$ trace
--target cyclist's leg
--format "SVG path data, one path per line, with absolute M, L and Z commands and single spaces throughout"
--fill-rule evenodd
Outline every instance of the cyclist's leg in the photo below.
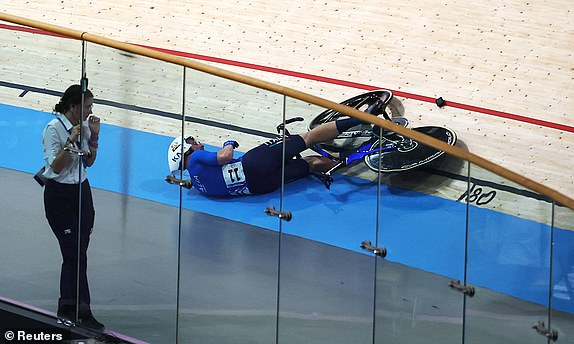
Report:
M 326 172 L 332 169 L 337 163 L 331 159 L 323 156 L 308 156 L 303 158 L 307 163 L 309 167 L 309 171 L 312 173 L 321 172 Z
M 320 125 L 305 133 L 300 135 L 303 139 L 307 147 L 310 147 L 316 144 L 322 143 L 333 139 L 343 132 L 364 122 L 354 118 L 346 118 L 344 119 L 340 119 L 333 122 L 328 122 Z
M 242 162 L 248 185 L 251 192 L 255 194 L 260 194 L 270 192 L 276 189 L 281 185 L 283 160 L 283 142 L 282 138 L 275 138 L 248 151 L 242 158 Z M 293 159 L 299 153 L 307 149 L 304 141 L 300 135 L 294 135 L 285 137 L 285 157 L 286 161 L 285 178 L 287 182 L 307 176 L 311 170 L 306 161 L 302 159 Z
M 311 171 L 311 167 L 308 163 L 306 159 L 300 158 L 296 158 L 285 161 L 285 182 L 288 183 L 308 176 Z M 278 175 L 282 174 L 280 168 L 277 172 Z
M 303 178 L 311 173 L 328 171 L 338 163 L 324 156 L 311 156 L 298 158 L 300 153 L 307 149 L 306 142 L 303 135 L 292 135 L 285 138 L 285 181 L 288 182 Z M 273 168 L 267 171 L 267 176 L 275 176 L 275 184 L 278 185 L 279 177 L 281 172 L 283 151 L 282 141 L 278 139 L 271 140 L 269 145 L 267 145 L 268 151 L 267 159 L 274 161 Z M 328 132 L 333 129 L 326 127 L 324 131 Z M 356 124 L 348 124 L 352 127 Z

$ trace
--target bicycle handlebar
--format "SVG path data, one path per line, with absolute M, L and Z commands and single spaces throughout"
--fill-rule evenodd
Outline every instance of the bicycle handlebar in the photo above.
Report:
M 289 124 L 294 122 L 303 121 L 304 121 L 304 118 L 300 117 L 296 117 L 292 118 L 285 120 L 285 124 Z
M 285 125 L 295 122 L 304 121 L 304 118 L 300 117 L 293 117 L 295 118 L 291 118 L 284 121 L 286 122 L 279 124 L 276 128 L 277 132 L 280 133 L 281 133 L 281 131 L 285 130 L 285 133 L 288 134 L 288 132 L 286 129 Z

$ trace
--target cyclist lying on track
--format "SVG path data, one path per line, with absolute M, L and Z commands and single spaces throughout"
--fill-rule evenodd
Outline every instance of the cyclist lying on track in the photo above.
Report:
M 280 187 L 282 179 L 282 169 L 283 141 L 281 137 L 273 139 L 250 150 L 239 158 L 233 158 L 233 150 L 239 146 L 237 142 L 232 140 L 224 142 L 222 149 L 216 152 L 205 151 L 203 145 L 192 137 L 187 137 L 183 143 L 183 158 L 182 160 L 181 136 L 173 140 L 168 150 L 168 162 L 171 173 L 165 180 L 172 184 L 178 184 L 187 188 L 194 187 L 203 194 L 215 196 L 255 195 L 273 192 Z M 333 139 L 343 132 L 363 122 L 354 118 L 346 118 L 322 124 L 303 134 L 285 136 L 285 183 L 290 182 L 318 172 L 326 172 L 335 164 L 331 159 L 321 156 L 300 157 L 300 153 L 313 146 Z M 182 170 L 182 165 L 188 170 L 191 180 L 179 180 L 172 172 Z

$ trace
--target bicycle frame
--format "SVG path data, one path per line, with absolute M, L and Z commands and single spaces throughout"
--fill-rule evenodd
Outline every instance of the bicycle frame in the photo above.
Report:
M 355 149 L 345 152 L 344 157 L 334 155 L 330 152 L 322 148 L 318 145 L 309 148 L 320 155 L 328 158 L 337 163 L 335 166 L 325 173 L 328 177 L 334 172 L 339 169 L 346 166 L 351 166 L 363 160 L 365 156 L 393 150 L 398 148 L 395 143 L 385 138 L 382 138 L 388 143 L 382 143 L 378 148 L 372 149 L 370 148 L 377 139 L 374 135 L 371 130 L 364 130 L 360 131 L 344 132 L 335 139 L 345 138 L 368 137 L 372 137 Z
M 372 130 L 365 130 L 347 131 L 338 135 L 334 140 L 364 137 L 370 138 L 357 148 L 352 150 L 347 151 L 341 156 L 343 152 L 339 152 L 339 156 L 334 155 L 333 153 L 321 147 L 320 143 L 308 148 L 320 155 L 332 160 L 336 163 L 331 169 L 325 172 L 316 173 L 313 175 L 323 182 L 328 189 L 333 180 L 331 175 L 339 169 L 346 166 L 351 166 L 362 160 L 369 155 L 398 149 L 396 143 L 382 135 L 380 137 L 376 137 Z M 285 125 L 291 123 L 298 121 L 303 121 L 304 119 L 300 117 L 296 117 L 291 119 L 286 120 L 284 124 L 277 125 L 277 133 L 283 132 L 287 135 L 291 135 Z M 378 140 L 385 141 L 388 143 L 380 144 L 378 148 L 373 149 L 369 148 Z M 384 131 L 387 133 L 395 134 L 393 132 Z
M 369 169 L 375 172 L 384 173 L 401 172 L 421 167 L 428 164 L 443 155 L 442 151 L 420 144 L 415 140 L 405 137 L 390 130 L 376 126 L 371 126 L 366 129 L 363 125 L 362 130 L 345 131 L 332 141 L 318 144 L 309 148 L 316 153 L 333 161 L 335 166 L 326 172 L 316 172 L 315 176 L 322 180 L 328 189 L 332 180 L 331 175 L 337 170 L 345 166 L 351 166 L 362 160 Z M 393 97 L 392 92 L 385 90 L 378 90 L 365 93 L 345 100 L 341 104 L 357 109 L 375 116 L 382 117 L 402 127 L 407 127 L 409 123 L 407 118 L 400 116 L 391 118 L 386 110 Z M 446 127 L 428 126 L 423 126 L 411 129 L 436 138 L 453 146 L 456 142 L 456 133 Z M 323 124 L 349 117 L 332 109 L 327 109 L 312 119 L 308 127 L 310 131 Z M 287 120 L 277 127 L 278 132 L 288 133 L 284 125 L 297 121 L 304 121 L 300 116 Z M 364 142 L 358 144 L 354 138 L 367 138 Z

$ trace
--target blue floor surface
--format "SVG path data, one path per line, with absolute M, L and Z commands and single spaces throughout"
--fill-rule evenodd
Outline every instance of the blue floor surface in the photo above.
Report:
M 466 204 L 382 184 L 381 191 L 379 240 L 388 250 L 388 260 L 457 279 L 464 279 Z M 548 305 L 550 241 L 550 228 L 542 224 L 486 209 L 472 206 L 469 235 L 468 282 L 544 305 Z M 293 221 L 281 223 L 281 230 L 285 233 L 363 253 L 359 245 L 364 239 L 376 243 L 377 185 L 373 182 L 344 175 L 336 175 L 331 190 L 326 190 L 322 184 L 311 177 L 286 185 L 282 207 L 293 212 Z M 87 171 L 93 187 L 174 206 L 179 205 L 180 195 L 178 187 L 166 183 L 164 179 L 168 172 L 166 150 L 172 138 L 110 125 L 102 124 L 97 164 Z M 28 173 L 35 173 L 43 164 L 41 146 L 42 130 L 53 114 L 0 104 L 0 166 Z M 185 208 L 272 230 L 279 230 L 279 220 L 264 213 L 265 207 L 272 205 L 279 209 L 281 203 L 279 191 L 266 195 L 235 198 L 213 198 L 200 195 L 196 190 L 183 190 L 181 205 Z M 568 272 L 572 270 L 572 253 L 574 249 L 574 232 L 557 229 L 555 236 L 561 254 L 555 255 L 555 287 L 569 288 Z M 570 290 L 566 295 L 553 301 L 553 305 L 558 309 L 574 312 L 574 299 Z

